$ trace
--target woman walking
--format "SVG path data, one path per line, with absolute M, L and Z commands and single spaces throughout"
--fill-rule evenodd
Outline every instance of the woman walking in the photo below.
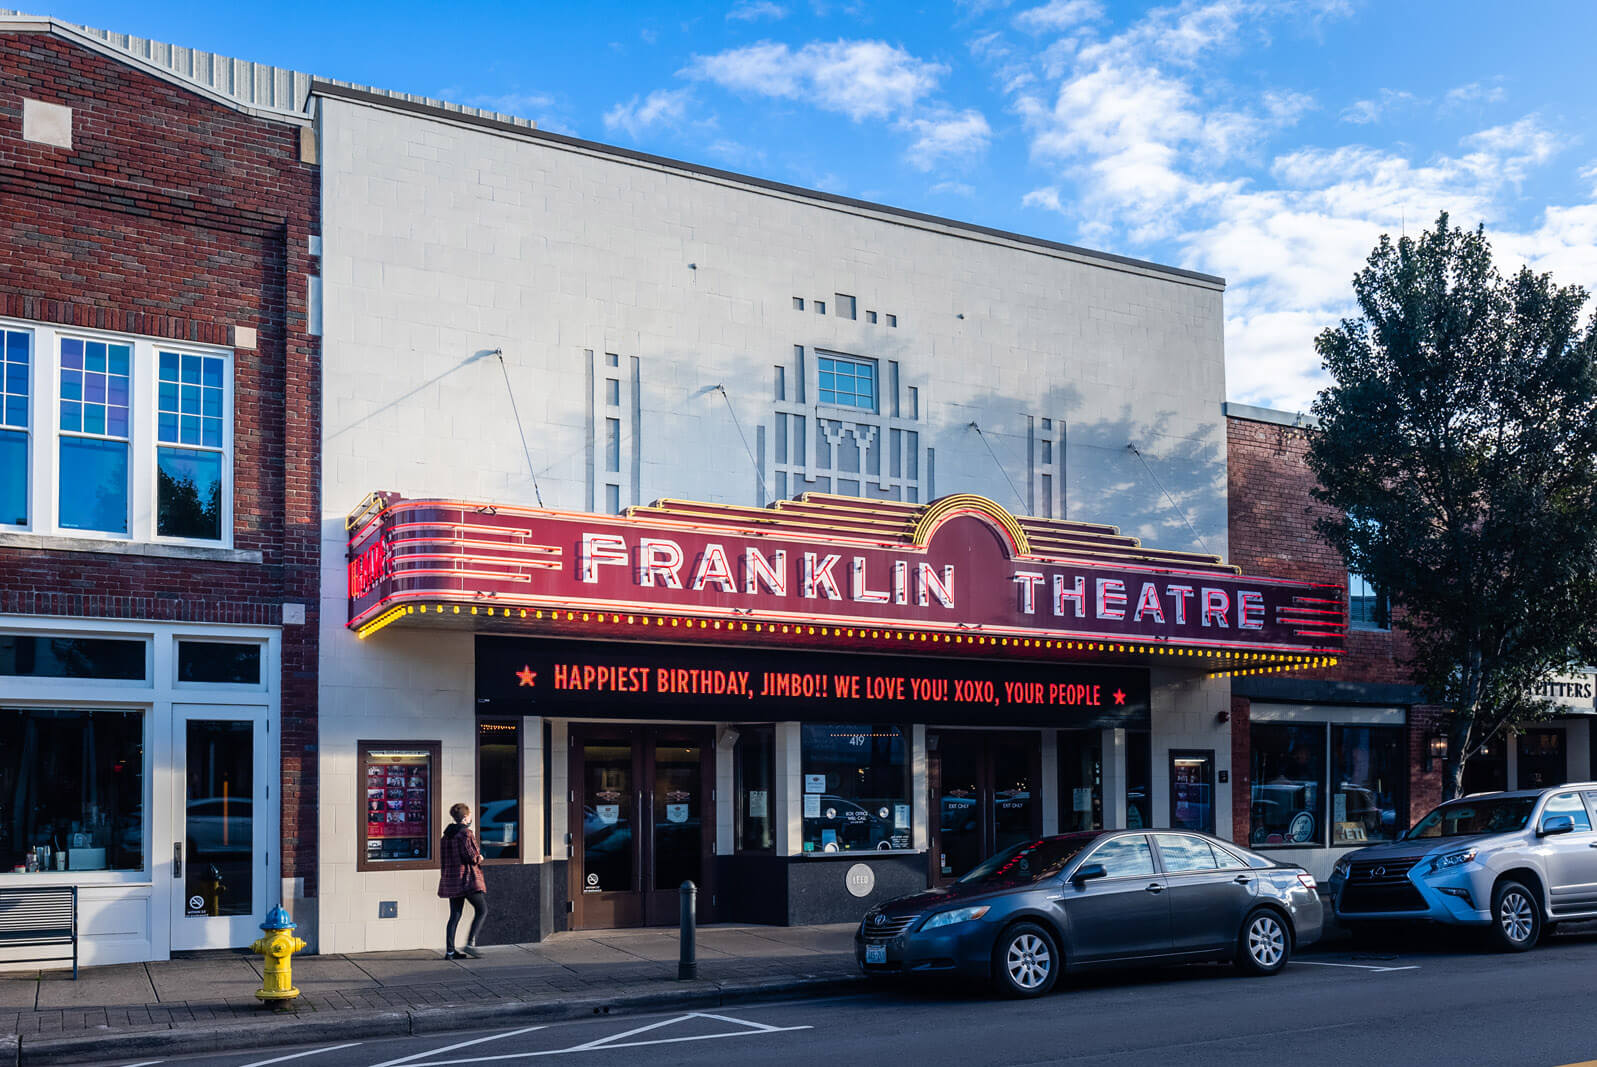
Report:
M 455 822 L 444 830 L 439 849 L 441 872 L 438 896 L 449 901 L 450 912 L 446 930 L 446 959 L 456 958 L 455 939 L 464 904 L 468 902 L 472 905 L 472 918 L 465 943 L 457 954 L 474 959 L 481 958 L 476 946 L 478 934 L 487 913 L 485 882 L 481 868 L 482 856 L 471 829 L 471 808 L 463 803 L 456 803 L 448 811 Z

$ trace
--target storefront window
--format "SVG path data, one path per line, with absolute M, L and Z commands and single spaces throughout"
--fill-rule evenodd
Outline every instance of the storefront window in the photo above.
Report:
M 1128 731 L 1126 738 L 1126 782 L 1127 828 L 1134 829 L 1146 828 L 1152 825 L 1151 791 L 1152 763 L 1151 736 L 1148 732 Z
M 734 760 L 737 834 L 736 840 L 737 851 L 772 851 L 775 846 L 775 827 L 773 797 L 774 759 L 774 726 L 737 726 L 739 736 L 734 749 Z
M 902 849 L 912 848 L 909 749 L 909 730 L 903 726 L 879 724 L 805 724 L 802 728 L 803 804 L 803 849 L 806 853 Z
M 1250 840 L 1253 845 L 1292 846 L 1323 844 L 1326 727 L 1322 724 L 1304 725 L 1258 724 L 1251 728 L 1252 756 L 1251 825 Z
M 441 832 L 436 777 L 441 747 L 438 742 L 379 742 L 359 741 L 360 785 L 365 814 L 357 863 L 359 870 L 416 869 L 430 867 L 434 861 L 434 843 Z
M 519 799 L 521 790 L 520 725 L 517 721 L 496 721 L 482 720 L 477 723 L 477 773 L 478 794 L 474 817 L 480 849 L 486 859 L 517 859 L 520 855 Z
M 137 712 L 65 709 L 41 710 L 0 709 L 0 873 L 42 869 L 79 871 L 138 870 L 144 869 L 143 716 Z
M 1567 780 L 1564 734 L 1562 728 L 1528 729 L 1517 738 L 1518 766 L 1518 789 L 1533 789 L 1562 784 Z
M 1062 832 L 1102 829 L 1102 730 L 1061 730 L 1058 736 L 1058 756 L 1061 808 L 1059 825 Z
M 1394 841 L 1406 827 L 1406 790 L 1405 730 L 1395 727 L 1346 726 L 1332 728 L 1334 788 L 1331 793 L 1332 844 L 1359 844 L 1366 841 Z
M 139 639 L 82 638 L 0 633 L 0 676 L 47 678 L 89 678 L 119 680 L 145 680 L 147 641 Z

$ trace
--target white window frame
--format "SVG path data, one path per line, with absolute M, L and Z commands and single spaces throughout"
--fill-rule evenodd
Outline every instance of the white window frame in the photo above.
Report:
M 881 379 L 879 362 L 875 358 L 864 357 L 823 349 L 815 349 L 815 394 L 817 407 L 840 411 L 878 413 L 881 405 Z M 823 361 L 840 362 L 868 368 L 872 387 L 871 403 L 868 407 L 855 404 L 839 403 L 836 399 L 836 390 L 834 386 L 831 400 L 823 399 L 819 381 Z
M 234 548 L 234 491 L 235 353 L 229 348 L 173 342 L 159 338 L 64 326 L 27 320 L 0 318 L 0 329 L 30 333 L 28 522 L 22 525 L 0 524 L 0 531 L 77 539 L 229 549 Z M 60 525 L 59 455 L 62 437 L 75 435 L 62 431 L 60 424 L 60 346 L 63 338 L 131 345 L 128 448 L 128 533 L 121 533 L 65 528 Z M 162 351 L 223 359 L 222 536 L 216 540 L 164 536 L 157 533 L 158 495 L 157 448 L 158 353 Z
M 1349 628 L 1367 632 L 1389 632 L 1391 628 L 1391 604 L 1390 597 L 1384 594 L 1365 576 L 1349 571 L 1347 575 L 1347 601 L 1346 605 Z M 1355 583 L 1362 583 L 1362 588 L 1378 601 L 1384 601 L 1385 626 L 1372 622 L 1356 622 L 1353 617 L 1353 603 Z
M 38 388 L 37 382 L 38 368 L 37 335 L 30 327 L 14 325 L 0 318 L 0 331 L 22 332 L 29 335 L 28 395 L 26 413 L 27 425 L 24 429 L 0 424 L 0 432 L 22 434 L 25 440 L 27 460 L 24 471 L 25 484 L 24 488 L 28 522 L 19 525 L 0 521 L 0 531 L 14 532 L 28 530 L 36 516 L 34 487 L 36 480 L 35 468 L 37 461 L 37 431 L 34 403 Z M 4 394 L 0 394 L 0 403 L 4 403 Z
M 238 637 L 202 632 L 177 631 L 172 637 L 171 673 L 171 686 L 177 691 L 200 690 L 212 690 L 229 693 L 264 693 L 270 690 L 270 679 L 267 674 L 271 651 L 265 641 L 246 637 Z M 258 645 L 261 651 L 261 679 L 255 683 L 213 682 L 190 682 L 181 680 L 180 675 L 181 648 L 182 644 L 209 644 Z

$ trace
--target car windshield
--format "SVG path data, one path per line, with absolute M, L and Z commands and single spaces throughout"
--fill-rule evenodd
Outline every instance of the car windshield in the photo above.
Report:
M 1094 834 L 1079 834 L 1030 841 L 1014 846 L 991 857 L 957 880 L 961 885 L 979 884 L 996 888 L 1032 884 L 1049 877 L 1058 875 L 1069 862 L 1100 835 Z
M 1535 805 L 1535 797 L 1517 796 L 1473 799 L 1451 802 L 1435 809 L 1421 820 L 1408 834 L 1409 839 L 1456 837 L 1519 831 L 1525 827 Z

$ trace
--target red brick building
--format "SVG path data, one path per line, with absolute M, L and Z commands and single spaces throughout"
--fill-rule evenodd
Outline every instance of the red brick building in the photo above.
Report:
M 1433 742 L 1440 743 L 1439 708 L 1427 705 L 1403 667 L 1408 645 L 1402 632 L 1391 628 L 1382 601 L 1345 570 L 1339 555 L 1316 534 L 1315 521 L 1333 513 L 1311 496 L 1315 481 L 1306 464 L 1308 416 L 1227 404 L 1230 560 L 1248 571 L 1347 585 L 1353 590 L 1346 654 L 1332 670 L 1234 679 L 1232 733 L 1237 796 L 1251 796 L 1252 803 L 1233 805 L 1234 836 L 1265 850 L 1291 850 L 1323 876 L 1340 853 L 1367 840 L 1380 840 L 1404 829 L 1441 799 L 1443 762 L 1431 754 Z M 1540 724 L 1511 739 L 1491 745 L 1466 767 L 1466 792 L 1525 787 L 1591 777 L 1590 687 L 1582 709 L 1571 702 L 1570 717 Z
M 159 959 L 177 950 L 246 945 L 269 907 L 315 894 L 317 689 L 319 350 L 313 317 L 318 176 L 308 122 L 291 105 L 247 103 L 55 20 L 0 17 L 0 439 L 0 878 L 6 885 L 78 885 L 85 963 Z

